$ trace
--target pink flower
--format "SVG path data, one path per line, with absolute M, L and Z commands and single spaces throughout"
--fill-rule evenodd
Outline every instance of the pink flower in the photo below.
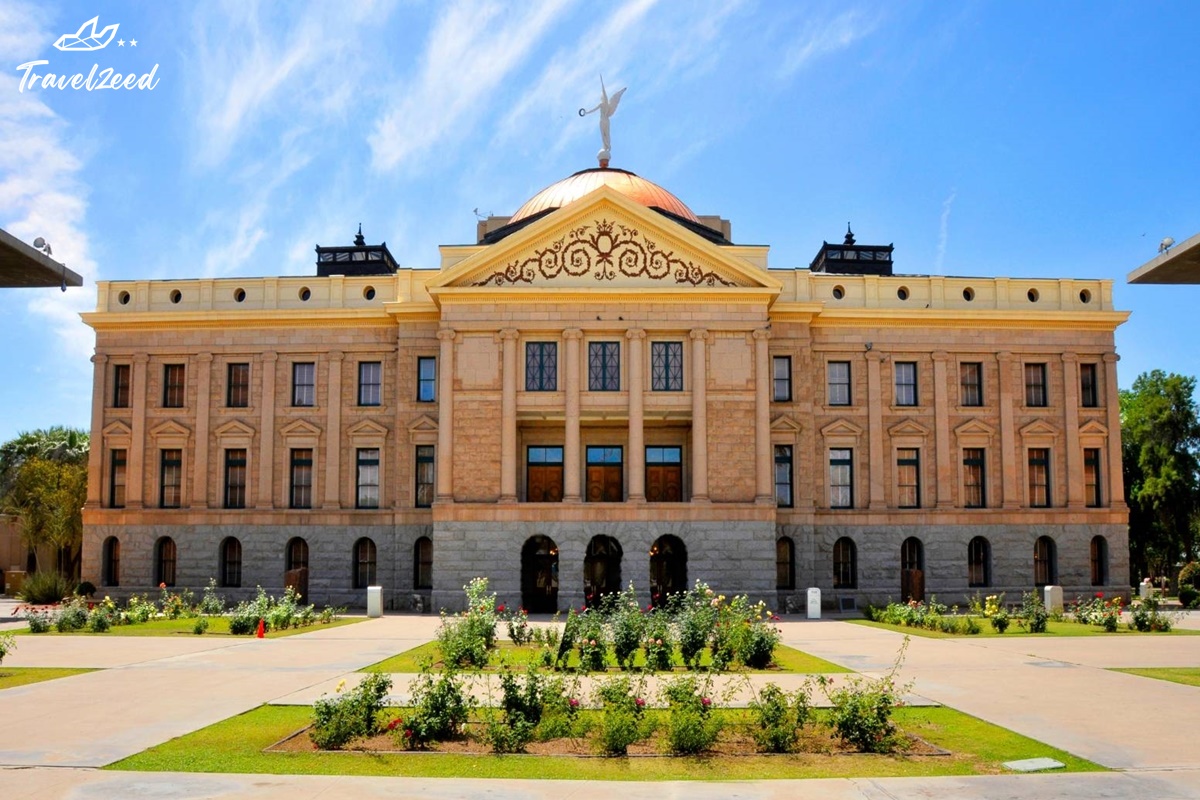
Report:
M 707 697 L 702 697 L 701 700 L 702 705 L 707 708 L 711 705 L 711 699 Z
M 661 646 L 663 644 L 663 640 L 660 638 L 656 640 L 656 644 Z
M 591 639 L 589 643 L 591 646 L 595 646 L 596 645 L 596 641 L 595 639 Z
M 505 610 L 505 604 L 501 604 L 497 606 L 496 611 L 499 613 L 503 613 Z
M 636 706 L 640 708 L 645 707 L 645 700 L 639 697 L 635 699 Z
M 578 708 L 579 704 L 579 700 L 573 697 L 569 699 L 569 704 L 572 709 Z
M 403 723 L 402 719 L 397 718 L 390 721 L 387 726 L 387 731 L 392 731 Z
M 1096 592 L 1095 597 L 1098 598 L 1103 598 L 1105 594 L 1101 591 L 1102 592 Z
M 161 582 L 159 588 L 162 589 L 166 589 L 166 585 L 165 582 Z

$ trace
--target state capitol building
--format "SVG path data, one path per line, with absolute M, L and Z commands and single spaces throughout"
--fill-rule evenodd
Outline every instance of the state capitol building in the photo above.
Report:
M 643 599 L 658 601 L 700 579 L 726 595 L 745 593 L 774 607 L 802 609 L 804 589 L 819 586 L 829 609 L 935 594 L 946 602 L 1058 583 L 1067 595 L 1128 590 L 1127 512 L 1123 495 L 1114 331 L 1128 314 L 1113 310 L 1110 281 L 894 275 L 891 246 L 823 243 L 809 266 L 769 266 L 767 246 L 735 244 L 729 220 L 697 215 L 669 191 L 628 171 L 600 168 L 581 171 L 541 191 L 510 216 L 481 220 L 474 243 L 442 246 L 439 269 L 399 268 L 385 245 L 319 246 L 312 276 L 100 282 L 96 310 L 83 316 L 96 333 L 90 480 L 84 523 L 83 576 L 114 597 L 167 585 L 199 590 L 213 577 L 231 600 L 295 584 L 312 603 L 363 605 L 367 585 L 381 585 L 389 608 L 458 608 L 469 579 L 486 575 L 501 599 L 536 612 L 577 607 L 633 582 Z

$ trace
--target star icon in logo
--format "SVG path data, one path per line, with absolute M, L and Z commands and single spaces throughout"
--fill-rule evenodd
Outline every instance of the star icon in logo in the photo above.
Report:
M 136 47 L 137 45 L 137 40 L 135 39 L 130 41 L 130 45 L 133 47 Z
M 119 40 L 118 41 L 118 46 L 120 47 L 124 47 L 125 45 L 125 40 L 121 39 Z

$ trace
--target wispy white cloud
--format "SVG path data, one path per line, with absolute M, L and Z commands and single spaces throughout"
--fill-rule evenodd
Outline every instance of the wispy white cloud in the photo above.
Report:
M 814 60 L 846 48 L 874 32 L 882 19 L 878 17 L 870 17 L 856 9 L 844 12 L 832 18 L 809 21 L 798 35 L 796 40 L 783 54 L 778 71 L 781 78 L 789 78 Z
M 933 273 L 940 275 L 944 273 L 944 259 L 948 245 L 949 233 L 949 222 L 953 205 L 957 194 L 956 189 L 952 189 L 950 195 L 944 200 L 941 216 L 937 249 Z
M 506 7 L 495 2 L 456 2 L 446 7 L 432 29 L 415 81 L 402 87 L 395 107 L 378 119 L 369 140 L 375 167 L 387 170 L 414 163 L 438 146 L 461 137 L 463 128 L 470 128 L 488 107 L 487 101 L 539 43 L 544 34 L 569 6 L 567 0 L 552 0 Z

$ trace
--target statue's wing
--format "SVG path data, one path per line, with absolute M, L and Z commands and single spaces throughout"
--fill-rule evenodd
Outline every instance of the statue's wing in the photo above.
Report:
M 622 96 L 627 87 L 625 87 L 614 94 L 609 101 L 608 113 L 610 116 L 616 112 L 618 106 Z

